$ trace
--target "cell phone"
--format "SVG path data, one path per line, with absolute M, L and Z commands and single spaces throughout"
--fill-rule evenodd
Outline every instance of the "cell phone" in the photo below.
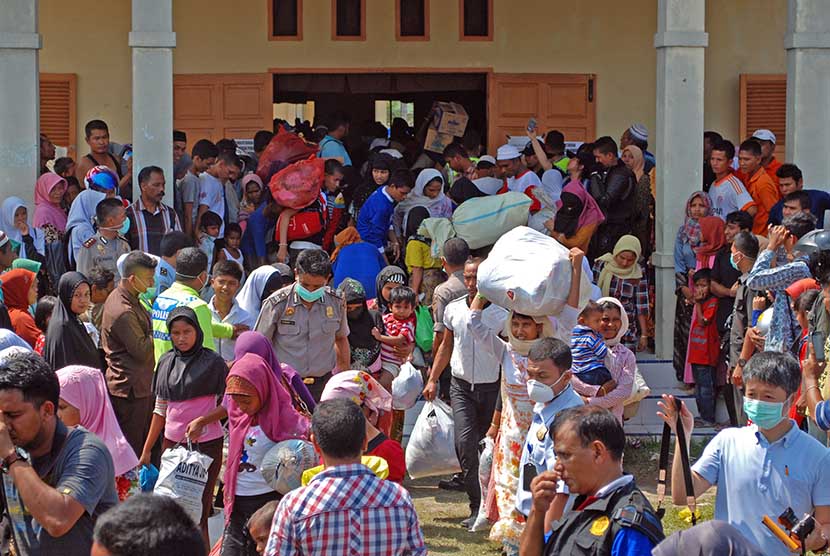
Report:
M 535 118 L 531 117 L 528 122 L 527 127 L 528 132 L 534 132 L 537 128 L 537 122 Z
M 825 344 L 826 340 L 825 336 L 822 332 L 818 331 L 814 331 L 810 337 L 812 343 L 813 349 L 815 355 L 816 361 L 821 362 L 825 362 Z
M 524 491 L 531 492 L 531 482 L 538 475 L 536 468 L 532 463 L 527 463 L 529 464 L 525 464 L 523 471 L 523 481 L 522 488 Z

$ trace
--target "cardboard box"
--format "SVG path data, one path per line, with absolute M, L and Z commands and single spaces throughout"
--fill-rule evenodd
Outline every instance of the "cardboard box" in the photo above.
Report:
M 452 143 L 454 139 L 454 135 L 439 132 L 435 128 L 431 127 L 427 131 L 424 147 L 425 150 L 437 153 L 442 154 L 445 148 Z
M 433 120 L 430 127 L 443 134 L 448 134 L 452 136 L 459 137 L 463 137 L 468 121 L 468 115 L 464 107 L 459 104 L 452 102 L 439 102 L 437 101 L 433 103 Z

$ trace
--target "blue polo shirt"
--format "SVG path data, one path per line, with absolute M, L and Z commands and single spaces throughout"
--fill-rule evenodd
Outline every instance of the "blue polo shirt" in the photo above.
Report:
M 824 223 L 825 211 L 830 209 L 830 194 L 824 191 L 809 189 L 804 189 L 810 198 L 811 208 L 811 212 L 817 219 L 817 227 L 822 228 Z M 768 223 L 775 225 L 780 225 L 783 219 L 783 199 L 770 208 Z
M 352 162 L 348 153 L 345 148 L 344 144 L 339 140 L 327 134 L 320 143 L 318 156 L 321 158 L 332 157 L 338 157 L 342 158 L 344 166 L 352 166 Z
M 395 203 L 386 190 L 387 186 L 382 186 L 372 193 L 361 208 L 358 216 L 357 229 L 362 240 L 375 246 L 382 252 L 388 241 L 388 234 L 391 224 Z
M 815 410 L 815 420 L 817 424 L 822 430 L 826 431 L 830 430 L 830 402 L 826 400 L 817 403 Z
M 155 272 L 155 280 L 156 296 L 160 295 L 171 286 L 175 281 L 176 271 L 169 263 L 160 257 Z
M 809 435 L 799 429 L 794 420 L 791 429 L 779 440 L 771 444 L 755 425 L 725 429 L 712 439 L 692 469 L 712 485 L 717 485 L 717 490 L 714 519 L 729 522 L 745 536 L 759 546 L 765 555 L 773 556 L 790 554 L 786 547 L 762 524 L 763 515 L 769 515 L 773 520 L 790 506 L 798 517 L 812 511 L 814 507 L 830 505 L 830 451 Z
M 532 497 L 530 492 L 523 489 L 524 479 L 524 466 L 528 463 L 532 463 L 536 469 L 537 474 L 553 469 L 556 462 L 553 441 L 549 432 L 551 424 L 558 413 L 569 408 L 581 406 L 585 403 L 569 384 L 555 399 L 546 404 L 535 404 L 533 411 L 533 417 L 522 452 L 519 469 L 520 473 L 517 494 L 516 509 L 524 515 L 528 516 L 532 506 Z M 557 493 L 568 493 L 567 487 L 563 481 L 559 481 Z M 565 510 L 569 510 L 570 501 Z

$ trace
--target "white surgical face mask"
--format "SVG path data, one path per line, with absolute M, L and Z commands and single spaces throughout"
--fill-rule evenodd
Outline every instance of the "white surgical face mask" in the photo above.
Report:
M 536 403 L 540 403 L 544 404 L 553 401 L 561 392 L 557 395 L 554 391 L 554 389 L 565 376 L 564 372 L 552 385 L 548 385 L 533 379 L 528 380 L 527 385 L 528 395 L 531 400 Z

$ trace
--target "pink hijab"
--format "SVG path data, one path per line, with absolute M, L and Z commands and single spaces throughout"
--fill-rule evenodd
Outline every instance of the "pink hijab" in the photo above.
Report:
M 112 407 L 103 374 L 99 369 L 72 364 L 57 371 L 60 387 L 60 397 L 80 411 L 80 425 L 99 437 L 108 448 L 112 456 L 116 476 L 121 476 L 140 465 L 138 459 L 123 434 Z
M 45 224 L 49 224 L 55 227 L 59 231 L 64 233 L 67 221 L 67 216 L 61 207 L 52 204 L 49 197 L 51 191 L 62 183 L 66 188 L 66 181 L 63 177 L 51 172 L 47 172 L 40 176 L 37 181 L 35 191 L 35 210 L 33 220 L 33 226 L 37 228 L 42 228 Z
M 262 406 L 256 416 L 257 423 L 268 438 L 274 442 L 279 442 L 290 439 L 307 439 L 310 426 L 309 420 L 294 409 L 291 396 L 279 381 L 267 362 L 261 356 L 249 353 L 236 360 L 229 373 L 225 383 L 229 383 L 232 377 L 242 378 L 255 388 Z M 229 441 L 227 461 L 224 482 L 224 502 L 226 523 L 232 514 L 240 459 L 242 455 L 245 437 L 255 418 L 242 412 L 231 397 L 228 404 L 229 426 Z
M 597 203 L 580 182 L 572 180 L 562 189 L 563 193 L 567 192 L 575 195 L 583 202 L 583 210 L 578 219 L 577 228 L 594 224 L 598 225 L 605 221 L 605 217 Z M 557 203 L 557 209 L 562 207 L 562 202 L 560 199 Z

